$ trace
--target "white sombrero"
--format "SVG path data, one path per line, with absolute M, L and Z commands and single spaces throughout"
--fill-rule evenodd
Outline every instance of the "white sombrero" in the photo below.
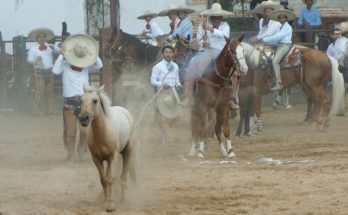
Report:
M 348 33 L 348 21 L 344 21 L 346 22 L 342 22 L 335 26 L 335 28 L 337 28 L 340 32 L 342 34 L 346 33 L 347 31 Z
M 175 90 L 176 89 L 171 88 L 167 90 L 164 90 L 164 89 L 158 94 L 157 99 L 157 106 L 160 113 L 160 114 L 166 118 L 171 119 L 178 117 L 180 114 L 180 107 L 178 102 L 177 97 Z
M 283 15 L 287 17 L 289 19 L 286 21 L 290 21 L 296 19 L 296 17 L 295 13 L 289 10 L 285 9 L 279 9 L 281 10 L 276 10 L 272 11 L 272 13 L 270 15 L 270 19 L 278 21 L 278 19 L 279 15 Z
M 233 14 L 231 12 L 224 10 L 223 11 L 220 3 L 214 3 L 212 6 L 212 8 L 204 11 L 199 14 L 202 15 L 211 16 L 215 16 L 228 17 L 233 16 Z
M 274 2 L 271 0 L 266 0 L 268 1 L 264 1 L 260 4 L 255 7 L 255 12 L 259 14 L 264 14 L 264 10 L 267 8 L 272 8 L 270 9 L 277 10 L 283 8 L 283 6 L 281 6 L 278 2 Z
M 53 31 L 47 28 L 37 28 L 33 30 L 28 34 L 29 39 L 34 41 L 37 40 L 37 36 L 40 34 L 45 34 L 46 36 L 46 40 L 50 40 L 54 38 L 54 34 Z
M 313 5 L 317 3 L 317 0 L 313 0 Z M 303 3 L 306 4 L 306 0 L 302 0 Z
M 83 68 L 84 67 L 88 67 L 92 65 L 96 62 L 98 55 L 98 44 L 96 40 L 90 36 L 85 34 L 76 34 L 71 36 L 70 36 L 65 40 L 63 44 L 65 48 L 64 56 L 67 61 L 72 65 L 74 66 Z
M 153 12 L 146 10 L 148 11 L 145 11 L 143 15 L 137 17 L 137 19 L 144 19 L 148 16 L 151 16 L 153 18 L 157 17 L 159 15 L 157 13 L 153 13 Z
M 189 8 L 185 5 L 182 5 L 178 7 L 173 9 L 168 10 L 168 14 L 170 12 L 178 13 L 176 12 L 183 12 L 187 14 L 190 14 L 195 12 L 195 10 Z
M 169 9 L 165 10 L 164 10 L 158 13 L 159 16 L 168 16 L 170 11 L 174 10 L 172 9 L 177 9 L 178 7 L 176 5 L 172 4 L 167 8 Z

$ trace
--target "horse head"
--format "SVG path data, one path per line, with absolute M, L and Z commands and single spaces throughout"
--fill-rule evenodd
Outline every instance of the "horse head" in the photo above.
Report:
M 105 56 L 109 58 L 115 58 L 115 56 L 119 51 L 122 46 L 123 40 L 123 31 L 121 30 L 118 31 L 115 27 L 111 35 L 108 43 L 105 49 Z
M 248 68 L 245 58 L 244 48 L 241 43 L 244 37 L 244 35 L 241 36 L 241 37 L 235 40 L 229 40 L 229 39 L 225 37 L 226 44 L 222 51 L 223 55 L 226 59 L 226 65 L 230 67 L 230 68 L 235 67 L 236 67 L 237 72 L 241 73 L 243 75 L 247 74 Z
M 84 94 L 81 98 L 80 103 L 80 107 L 81 109 L 78 118 L 80 122 L 83 127 L 87 127 L 91 121 L 92 122 L 96 117 L 98 117 L 101 111 L 103 111 L 103 107 L 101 99 L 101 95 L 104 91 L 104 85 L 97 89 L 88 85 L 86 85 L 82 88 L 84 89 Z

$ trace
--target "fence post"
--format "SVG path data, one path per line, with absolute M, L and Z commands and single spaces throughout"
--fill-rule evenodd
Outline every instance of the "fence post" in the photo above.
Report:
M 105 49 L 108 44 L 112 31 L 112 28 L 103 28 L 99 30 L 100 39 L 100 43 L 99 48 L 100 46 L 99 54 L 101 57 L 103 64 L 100 81 L 101 85 L 104 85 L 104 88 L 111 99 L 112 97 L 112 85 L 113 81 L 112 72 L 112 63 L 109 58 L 108 60 L 105 56 Z

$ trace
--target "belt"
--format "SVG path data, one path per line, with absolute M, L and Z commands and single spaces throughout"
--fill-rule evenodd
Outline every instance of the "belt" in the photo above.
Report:
M 80 104 L 80 102 L 81 96 L 76 96 L 72 97 L 64 97 L 64 104 L 68 105 L 79 106 Z

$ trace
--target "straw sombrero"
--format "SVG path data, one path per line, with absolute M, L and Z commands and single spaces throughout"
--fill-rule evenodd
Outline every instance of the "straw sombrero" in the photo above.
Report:
M 137 19 L 144 19 L 148 16 L 151 16 L 153 18 L 157 17 L 159 15 L 157 13 L 153 13 L 153 12 L 146 10 L 148 11 L 145 11 L 143 15 L 137 17 Z
M 264 10 L 267 8 L 272 8 L 270 9 L 277 10 L 283 8 L 283 5 L 282 7 L 279 3 L 275 2 L 271 1 L 273 0 L 266 0 L 268 1 L 264 1 L 260 4 L 255 7 L 255 12 L 259 14 L 264 14 Z
M 37 38 L 38 34 L 45 34 L 46 36 L 46 40 L 50 40 L 54 38 L 54 34 L 53 31 L 47 28 L 43 28 L 44 27 L 40 28 L 37 28 L 31 31 L 28 35 L 29 39 L 34 41 L 38 39 Z
M 317 3 L 317 0 L 313 0 L 313 5 Z M 306 4 L 306 0 L 302 0 L 303 3 Z
M 276 10 L 272 11 L 272 13 L 270 15 L 270 19 L 278 21 L 278 17 L 279 15 L 283 15 L 287 17 L 289 19 L 286 21 L 290 21 L 296 19 L 296 17 L 295 13 L 289 10 L 285 9 L 279 9 L 281 10 Z
M 90 36 L 85 34 L 76 34 L 71 36 L 70 36 L 65 40 L 63 44 L 65 48 L 64 56 L 65 58 L 70 64 L 74 66 L 83 68 L 84 67 L 88 67 L 92 65 L 96 62 L 98 55 L 98 45 L 96 40 Z
M 173 12 L 176 13 L 181 11 L 182 12 L 187 13 L 185 14 L 190 14 L 195 12 L 195 10 L 189 8 L 185 5 L 182 5 L 178 7 L 173 9 L 168 10 L 168 14 L 169 12 Z
M 172 4 L 167 8 L 169 9 L 165 10 L 164 10 L 158 13 L 158 16 L 168 16 L 169 12 L 173 10 L 173 9 L 177 9 L 178 7 L 176 5 Z
M 224 10 L 223 11 L 220 3 L 214 3 L 212 6 L 212 8 L 204 11 L 200 13 L 200 15 L 213 16 L 229 17 L 233 15 L 231 12 Z
M 157 106 L 160 113 L 160 114 L 166 118 L 171 119 L 178 117 L 180 114 L 180 108 L 179 104 L 177 100 L 177 95 L 174 94 L 176 93 L 174 89 L 171 88 L 166 90 L 161 90 L 157 97 Z
M 347 32 L 348 32 L 348 21 L 344 21 L 346 22 L 342 22 L 335 26 L 335 28 L 339 30 L 341 34 L 343 34 Z

